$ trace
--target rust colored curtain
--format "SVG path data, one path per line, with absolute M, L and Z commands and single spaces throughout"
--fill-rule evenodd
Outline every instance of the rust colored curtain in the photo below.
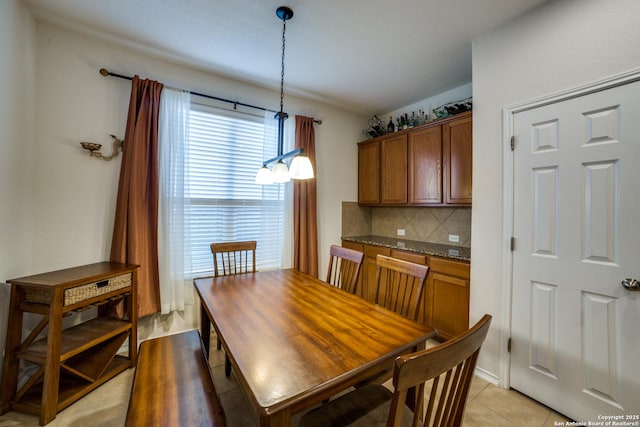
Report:
M 111 261 L 136 264 L 140 265 L 138 273 L 138 315 L 143 316 L 155 313 L 160 311 L 159 283 L 157 242 L 158 214 L 158 114 L 163 84 L 149 80 L 141 80 L 137 75 L 132 78 L 132 88 L 125 134 L 125 139 L 120 174 L 115 218 L 110 257 Z
M 294 268 L 318 278 L 318 253 L 317 230 L 317 211 L 316 178 L 305 180 L 294 180 L 294 192 L 293 196 L 294 212 Z M 315 147 L 315 135 L 313 118 L 296 115 L 295 132 L 295 148 L 303 148 L 305 154 L 310 160 L 316 174 Z

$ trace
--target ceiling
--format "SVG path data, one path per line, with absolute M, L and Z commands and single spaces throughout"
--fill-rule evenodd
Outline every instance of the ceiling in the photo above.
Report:
M 543 0 L 288 0 L 104 0 L 23 0 L 37 21 L 44 21 L 120 43 L 191 66 L 279 91 L 280 79 L 282 22 L 275 14 L 277 6 L 290 6 L 295 14 L 286 27 L 285 92 L 319 100 L 367 115 L 391 111 L 438 94 L 471 81 L 471 43 L 474 38 L 493 29 L 541 4 Z

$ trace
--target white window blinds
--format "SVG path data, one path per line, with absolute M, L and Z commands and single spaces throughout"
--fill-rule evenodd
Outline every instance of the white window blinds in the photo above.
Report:
M 188 219 L 192 236 L 190 260 L 194 276 L 212 274 L 213 262 L 209 244 L 216 242 L 257 240 L 257 268 L 262 270 L 282 267 L 283 214 L 284 204 L 284 185 L 261 186 L 254 183 L 256 171 L 262 164 L 264 152 L 276 153 L 276 140 L 265 136 L 265 126 L 262 118 L 249 115 L 192 104 L 189 122 L 189 158 Z

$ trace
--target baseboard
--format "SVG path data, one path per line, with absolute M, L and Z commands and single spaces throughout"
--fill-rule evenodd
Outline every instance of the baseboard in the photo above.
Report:
M 496 375 L 489 372 L 480 368 L 476 368 L 474 374 L 481 379 L 486 381 L 497 386 L 499 386 L 500 382 L 499 378 Z

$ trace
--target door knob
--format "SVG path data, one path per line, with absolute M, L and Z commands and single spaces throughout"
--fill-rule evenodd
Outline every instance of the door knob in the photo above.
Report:
M 624 288 L 628 290 L 635 291 L 640 291 L 640 281 L 637 280 L 632 278 L 625 278 L 621 283 Z

